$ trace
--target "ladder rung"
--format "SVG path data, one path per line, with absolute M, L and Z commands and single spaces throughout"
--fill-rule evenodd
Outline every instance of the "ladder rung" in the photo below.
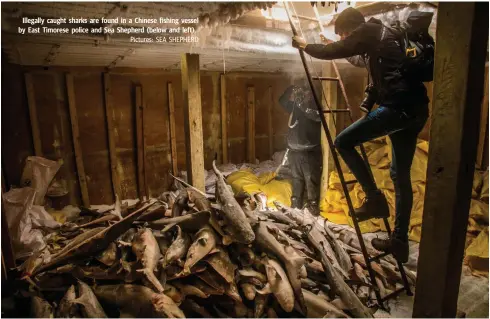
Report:
M 377 261 L 378 260 L 390 254 L 389 252 L 386 252 L 382 253 L 376 256 L 372 257 L 369 258 L 369 262 Z
M 335 77 L 312 77 L 313 80 L 329 81 L 339 81 L 339 78 Z
M 403 288 L 405 287 L 401 288 L 400 288 L 389 294 L 385 296 L 381 299 L 381 302 L 383 302 L 396 296 L 407 289 Z
M 344 182 L 348 185 L 349 184 L 354 184 L 358 182 L 357 180 L 352 180 Z
M 339 109 L 335 110 L 335 109 L 333 110 L 324 110 L 323 113 L 347 113 L 351 111 L 348 109 Z

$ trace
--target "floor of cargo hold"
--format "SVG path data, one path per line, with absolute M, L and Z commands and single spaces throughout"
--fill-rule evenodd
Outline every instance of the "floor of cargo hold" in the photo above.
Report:
M 489 279 L 484 277 L 479 277 L 472 275 L 469 267 L 463 266 L 460 285 L 460 293 L 458 301 L 458 310 L 465 313 L 467 318 L 482 318 L 489 317 Z M 397 298 L 393 299 L 388 302 L 390 313 L 379 310 L 375 313 L 375 317 L 381 318 L 385 317 L 406 318 L 411 318 L 412 316 L 414 297 L 402 293 Z M 419 251 L 419 243 L 410 241 L 410 254 L 409 261 L 404 265 L 411 270 L 416 271 Z M 373 238 L 386 236 L 386 232 L 364 233 L 363 235 L 366 241 Z M 345 226 L 347 229 L 352 227 Z

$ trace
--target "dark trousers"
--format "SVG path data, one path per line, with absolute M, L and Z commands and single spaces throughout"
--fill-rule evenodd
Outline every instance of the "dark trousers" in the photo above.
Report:
M 413 202 L 413 197 L 410 173 L 417 142 L 417 136 L 423 128 L 428 118 L 428 105 L 419 105 L 403 111 L 381 106 L 369 113 L 363 118 L 357 121 L 340 133 L 335 140 L 335 145 L 338 151 L 362 187 L 368 197 L 377 191 L 377 187 L 361 157 L 355 147 L 370 140 L 383 136 L 388 135 L 392 143 L 392 160 L 390 174 L 394 184 L 396 199 L 396 214 L 394 236 L 402 240 L 408 240 L 408 230 Z
M 292 196 L 295 200 L 298 208 L 303 206 L 303 194 L 306 193 L 306 201 L 315 201 L 318 203 L 320 195 L 320 188 L 322 169 L 322 154 L 321 147 L 318 147 L 313 150 L 307 151 L 296 151 L 290 150 L 288 157 L 289 164 L 291 169 L 292 177 Z M 292 207 L 295 204 L 294 201 Z

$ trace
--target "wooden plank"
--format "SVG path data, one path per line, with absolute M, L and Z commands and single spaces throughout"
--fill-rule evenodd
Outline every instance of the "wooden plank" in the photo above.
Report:
M 268 136 L 269 154 L 269 158 L 272 158 L 274 151 L 273 120 L 273 116 L 272 111 L 274 103 L 273 93 L 272 86 L 269 86 L 268 91 L 269 98 L 268 111 Z
M 78 117 L 75 100 L 75 94 L 73 82 L 73 75 L 67 72 L 66 77 L 66 88 L 68 99 L 70 118 L 75 157 L 78 177 L 81 193 L 82 199 L 82 203 L 85 207 L 89 207 L 90 205 L 87 182 L 86 179 L 84 166 L 82 149 L 80 143 L 80 135 L 78 121 Z
M 255 87 L 247 87 L 247 118 L 246 116 L 247 123 L 247 158 L 249 163 L 255 163 L 256 159 L 255 152 Z
M 140 200 L 144 200 L 147 195 L 145 190 L 146 190 L 144 165 L 144 145 L 143 122 L 143 95 L 141 86 L 136 86 L 136 91 L 135 98 L 136 96 L 135 107 L 136 131 L 137 165 L 137 174 L 138 192 Z
M 204 174 L 205 174 L 204 165 L 203 140 L 202 117 L 201 94 L 199 59 L 199 54 L 192 54 L 186 53 L 181 55 L 182 81 L 182 86 L 184 110 L 184 124 L 186 140 L 186 152 L 187 174 L 189 183 L 202 191 L 205 191 Z
M 220 75 L 221 91 L 221 119 L 222 153 L 222 163 L 228 163 L 228 154 L 227 123 L 228 119 L 227 110 L 227 100 L 226 83 L 226 79 L 224 74 Z
M 107 134 L 109 149 L 109 155 L 111 172 L 111 176 L 114 198 L 115 202 L 117 198 L 121 199 L 120 186 L 119 177 L 117 171 L 117 152 L 115 143 L 114 132 L 115 125 L 114 124 L 114 113 L 112 95 L 112 90 L 111 86 L 110 75 L 106 72 L 104 75 L 104 89 L 105 109 L 105 113 L 107 128 Z
M 32 136 L 34 147 L 34 151 L 36 156 L 43 156 L 39 124 L 38 120 L 36 104 L 35 95 L 32 77 L 32 74 L 26 72 L 25 77 L 25 81 L 27 97 L 32 134 Z
M 103 73 L 95 74 L 76 75 L 72 74 L 75 91 L 75 104 L 77 108 L 79 118 L 78 123 L 80 134 L 80 146 L 83 151 L 83 159 L 85 175 L 87 176 L 88 192 L 91 204 L 108 204 L 113 203 L 113 196 L 112 181 L 107 138 L 105 109 L 104 100 L 104 90 Z M 127 92 L 125 95 L 130 96 L 131 92 Z M 123 131 L 119 130 L 122 136 Z M 115 81 L 112 77 L 110 81 Z M 110 83 L 113 87 L 115 83 Z
M 332 156 L 324 130 L 321 127 L 321 142 L 323 157 L 323 169 L 321 181 L 321 185 L 320 202 L 322 203 L 326 195 L 328 188 L 328 183 L 330 175 L 335 169 L 334 162 Z M 325 97 L 321 96 L 322 104 L 324 110 L 337 109 L 338 102 L 337 98 L 338 88 L 338 82 L 334 81 L 322 81 L 322 87 Z M 325 114 L 328 127 L 332 138 L 335 139 L 337 130 L 336 127 L 335 114 Z M 322 69 L 322 76 L 336 76 L 331 62 L 330 61 L 323 64 Z M 328 102 L 328 108 L 326 102 Z
M 429 153 L 421 239 L 419 251 L 413 317 L 431 317 L 454 318 L 456 313 L 469 212 L 478 140 L 482 98 L 484 90 L 484 69 L 488 37 L 488 3 L 480 2 L 440 2 L 438 11 L 434 77 L 434 96 L 430 130 Z
M 174 94 L 174 90 L 171 82 L 168 82 L 167 86 L 168 92 L 168 101 L 170 136 L 171 147 L 172 169 L 174 175 L 176 176 L 178 173 L 177 147 L 176 135 L 175 122 L 175 109 Z
M 481 169 L 484 168 L 484 159 L 485 143 L 488 136 L 487 128 L 489 111 L 489 87 L 488 68 L 488 64 L 485 68 L 485 80 L 484 91 L 485 89 L 484 98 L 481 107 L 480 131 L 479 136 L 479 141 L 477 151 L 477 157 L 476 161 L 477 167 Z

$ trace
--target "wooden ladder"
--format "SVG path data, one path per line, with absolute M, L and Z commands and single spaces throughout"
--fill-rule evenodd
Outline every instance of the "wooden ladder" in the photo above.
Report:
M 385 309 L 384 302 L 404 291 L 410 296 L 413 295 L 402 263 L 394 256 L 397 261 L 398 266 L 404 287 L 396 290 L 385 296 L 381 296 L 379 288 L 377 286 L 374 270 L 372 268 L 371 263 L 391 254 L 386 252 L 380 254 L 372 257 L 368 254 L 359 225 L 360 220 L 356 217 L 354 209 L 347 185 L 357 183 L 357 180 L 346 181 L 343 173 L 335 146 L 324 115 L 330 113 L 334 115 L 340 113 L 349 113 L 350 121 L 353 122 L 351 107 L 349 103 L 347 93 L 337 66 L 334 60 L 331 61 L 336 77 L 312 77 L 303 50 L 298 49 L 316 105 L 321 118 L 322 126 L 325 132 L 334 163 L 338 174 L 347 203 L 350 217 L 352 219 L 369 275 L 372 287 L 374 289 L 378 305 Z M 339 84 L 347 107 L 346 109 L 337 109 L 323 110 L 320 99 L 319 99 L 312 80 L 327 81 L 334 81 Z M 366 165 L 370 174 L 374 182 L 374 178 L 363 144 L 360 145 L 361 156 Z M 292 21 L 287 1 L 285 7 L 294 36 L 298 35 L 297 31 Z M 316 6 L 312 4 L 313 9 L 321 31 L 324 31 Z M 382 218 L 389 236 L 391 236 L 391 229 L 387 218 Z

